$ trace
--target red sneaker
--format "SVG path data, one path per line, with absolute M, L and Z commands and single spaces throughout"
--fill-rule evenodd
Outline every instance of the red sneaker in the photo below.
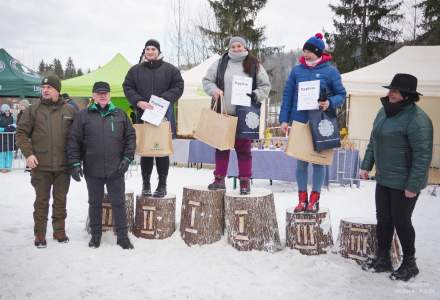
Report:
M 299 191 L 298 194 L 299 198 L 299 202 L 296 207 L 295 206 L 294 212 L 301 212 L 305 211 L 308 203 L 308 196 L 307 191 Z

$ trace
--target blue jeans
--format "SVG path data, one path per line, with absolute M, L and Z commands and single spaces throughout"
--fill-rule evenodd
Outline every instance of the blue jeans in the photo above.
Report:
M 298 191 L 307 191 L 308 175 L 308 167 L 309 163 L 305 161 L 297 160 L 296 176 L 297 180 L 298 187 Z M 322 185 L 324 181 L 325 172 L 325 166 L 316 164 L 312 164 L 313 169 L 312 186 L 312 191 L 320 192 Z

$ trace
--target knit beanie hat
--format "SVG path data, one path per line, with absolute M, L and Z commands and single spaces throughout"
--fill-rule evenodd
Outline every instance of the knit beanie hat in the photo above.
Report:
M 156 48 L 160 52 L 161 52 L 160 45 L 160 44 L 157 40 L 153 39 L 148 40 L 145 44 L 145 49 L 148 46 L 152 46 Z
M 30 102 L 26 99 L 22 99 L 24 100 L 19 101 L 19 105 L 24 107 L 27 108 L 30 106 Z
M 307 40 L 303 47 L 303 50 L 308 50 L 315 54 L 319 57 L 321 57 L 325 49 L 325 44 L 323 40 L 323 36 L 321 33 L 314 34 L 316 35 L 312 37 Z
M 10 111 L 10 106 L 7 104 L 2 104 L 0 110 L 2 113 L 7 113 L 5 112 Z
M 46 85 L 46 84 L 51 86 L 59 92 L 61 91 L 61 82 L 59 78 L 55 75 L 49 75 L 45 77 L 44 77 L 42 81 L 41 85 Z
M 247 48 L 247 45 L 245 39 L 239 36 L 235 36 L 233 37 L 229 40 L 228 47 L 229 48 L 231 47 L 233 43 L 239 42 L 240 43 L 246 48 Z

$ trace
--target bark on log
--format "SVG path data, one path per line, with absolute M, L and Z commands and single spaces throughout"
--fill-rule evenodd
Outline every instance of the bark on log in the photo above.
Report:
M 105 193 L 102 203 L 102 232 L 114 230 L 112 231 L 116 234 L 116 230 L 113 226 L 114 221 L 113 220 L 113 216 L 111 204 L 108 197 L 108 193 Z M 125 205 L 127 221 L 128 231 L 133 233 L 134 221 L 134 193 L 125 193 Z M 89 216 L 87 216 L 86 225 L 86 229 L 89 234 L 91 231 L 89 221 L 90 223 Z
M 205 187 L 195 186 L 190 187 L 184 187 L 183 192 L 181 212 L 180 231 L 182 238 L 189 247 L 196 244 L 200 245 L 210 244 L 220 240 L 224 230 L 224 190 L 217 190 L 213 191 L 209 190 Z
M 270 252 L 274 252 L 281 249 L 281 245 L 278 228 L 275 210 L 273 193 L 266 189 L 260 189 L 256 188 L 251 190 L 251 195 L 240 195 L 238 190 L 225 192 L 225 222 L 228 235 L 228 242 L 235 248 L 241 251 L 258 250 L 262 250 Z
M 331 227 L 330 214 L 329 209 L 322 209 L 316 213 L 295 213 L 292 209 L 288 209 L 286 213 L 286 246 L 292 249 L 297 249 L 301 253 L 307 255 L 318 255 L 327 253 L 333 245 L 333 240 Z
M 163 198 L 148 197 L 140 195 L 136 197 L 136 210 L 134 231 L 134 235 L 141 238 L 150 239 L 164 239 L 171 236 L 175 230 L 175 222 L 176 200 L 175 195 L 168 194 Z
M 351 218 L 349 219 L 341 219 L 337 244 L 340 248 L 338 250 L 343 257 L 353 259 L 357 262 L 360 263 L 364 262 L 367 258 L 376 256 L 377 246 L 376 222 L 360 218 Z M 399 240 L 396 233 L 394 232 L 391 250 L 391 260 L 394 268 L 398 267 L 402 258 L 400 241 Z

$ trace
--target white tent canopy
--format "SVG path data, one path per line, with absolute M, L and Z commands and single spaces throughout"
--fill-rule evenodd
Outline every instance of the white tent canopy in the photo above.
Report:
M 342 74 L 342 80 L 349 96 L 348 125 L 349 138 L 357 144 L 362 157 L 369 139 L 372 126 L 375 117 L 378 111 L 381 107 L 380 97 L 385 96 L 388 91 L 381 86 L 389 85 L 395 73 L 408 73 L 418 77 L 418 85 L 417 90 L 423 95 L 417 104 L 428 114 L 432 121 L 434 129 L 434 147 L 433 166 L 440 166 L 440 70 L 440 46 L 405 46 L 382 60 L 376 63 L 348 73 Z
M 357 70 L 342 75 L 342 79 L 345 87 L 350 94 L 370 94 L 382 95 L 386 92 L 381 86 L 388 85 L 393 77 L 397 73 L 408 73 L 418 77 L 418 90 L 425 96 L 440 96 L 440 46 L 405 46 L 382 60 L 376 63 Z

